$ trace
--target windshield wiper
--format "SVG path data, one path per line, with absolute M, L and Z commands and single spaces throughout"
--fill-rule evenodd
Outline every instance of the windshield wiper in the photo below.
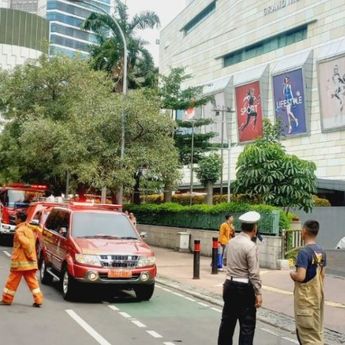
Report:
M 120 237 L 120 239 L 126 239 L 131 240 L 131 239 L 135 240 L 139 239 L 137 237 L 133 237 L 127 236 L 129 237 L 124 236 L 126 237 Z

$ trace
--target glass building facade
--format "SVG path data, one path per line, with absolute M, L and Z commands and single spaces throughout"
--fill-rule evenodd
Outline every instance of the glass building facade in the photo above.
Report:
M 81 26 L 84 21 L 91 13 L 96 11 L 92 6 L 88 6 L 81 3 L 58 0 L 47 0 L 47 18 L 50 23 L 50 55 L 61 55 L 74 56 L 78 54 L 82 56 L 88 56 L 90 49 L 90 45 L 97 43 L 96 34 L 81 29 Z M 100 7 L 110 14 L 111 12 L 111 8 L 112 0 L 88 0 L 88 2 Z

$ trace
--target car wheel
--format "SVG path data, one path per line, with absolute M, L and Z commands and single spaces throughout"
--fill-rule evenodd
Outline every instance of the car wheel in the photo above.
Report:
M 134 287 L 134 289 L 137 299 L 141 301 L 146 301 L 150 300 L 154 292 L 154 289 L 155 285 L 153 284 L 149 285 L 141 285 Z
M 64 299 L 67 300 L 73 300 L 76 296 L 76 286 L 77 284 L 73 277 L 69 274 L 66 266 L 62 269 L 61 275 L 60 282 L 62 294 Z
M 40 280 L 42 284 L 47 285 L 51 284 L 53 280 L 53 276 L 47 271 L 47 266 L 45 261 L 43 257 L 42 257 L 40 261 Z

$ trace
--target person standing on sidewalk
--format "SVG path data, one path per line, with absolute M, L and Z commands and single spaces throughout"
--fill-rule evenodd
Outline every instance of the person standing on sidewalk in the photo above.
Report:
M 35 233 L 40 231 L 39 227 L 25 223 L 26 217 L 25 213 L 19 211 L 16 215 L 16 225 L 17 225 L 14 237 L 13 248 L 11 259 L 11 267 L 9 276 L 3 291 L 2 300 L 2 305 L 11 305 L 18 287 L 23 276 L 32 293 L 34 301 L 33 307 L 40 307 L 43 301 L 43 296 L 36 276 L 36 272 L 38 268 L 36 250 L 36 235 Z
M 223 294 L 224 304 L 218 338 L 218 345 L 232 345 L 234 340 L 232 340 L 237 320 L 239 320 L 240 326 L 239 345 L 252 345 L 254 337 L 256 322 L 256 309 L 262 306 L 261 283 L 259 268 L 259 262 L 257 246 L 254 242 L 257 234 L 258 225 L 257 224 L 260 219 L 260 214 L 256 212 L 250 211 L 240 216 L 241 228 L 242 232 L 232 240 L 230 242 L 226 251 L 227 259 L 226 279 L 223 288 Z
M 302 230 L 302 238 L 306 246 L 299 251 L 296 262 L 296 271 L 290 273 L 291 279 L 295 282 L 294 297 L 294 303 L 295 317 L 298 341 L 302 345 L 324 345 L 323 321 L 324 307 L 324 283 L 326 260 L 326 255 L 322 248 L 315 242 L 319 231 L 319 223 L 314 220 L 309 220 L 304 223 Z
M 219 261 L 218 269 L 222 269 L 224 263 L 225 267 L 226 265 L 226 258 L 225 254 L 226 248 L 229 242 L 235 235 L 235 229 L 233 225 L 233 218 L 234 217 L 229 214 L 228 213 L 225 217 L 225 222 L 222 223 L 219 230 L 219 234 L 218 241 L 221 247 L 221 257 Z

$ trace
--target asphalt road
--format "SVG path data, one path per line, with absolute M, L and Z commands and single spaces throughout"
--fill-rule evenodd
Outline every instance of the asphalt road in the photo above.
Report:
M 10 306 L 0 306 L 0 334 L 1 344 L 12 345 L 35 345 L 44 343 L 52 345 L 116 345 L 176 345 L 183 344 L 187 345 L 216 344 L 217 334 L 221 316 L 221 309 L 193 298 L 187 295 L 158 285 L 153 298 L 148 302 L 137 302 L 132 293 L 118 292 L 113 296 L 98 298 L 95 291 L 89 291 L 91 296 L 85 296 L 76 302 L 67 302 L 63 300 L 56 283 L 52 286 L 41 286 L 45 297 L 45 302 L 43 307 L 39 309 L 32 307 L 32 297 L 23 280 L 17 293 L 14 304 Z M 293 335 L 262 323 L 258 323 L 255 339 L 255 345 L 289 345 L 297 343 Z M 11 248 L 0 246 L 0 289 L 2 290 L 8 273 L 10 260 L 8 256 L 11 252 Z M 237 333 L 233 343 L 237 344 Z

